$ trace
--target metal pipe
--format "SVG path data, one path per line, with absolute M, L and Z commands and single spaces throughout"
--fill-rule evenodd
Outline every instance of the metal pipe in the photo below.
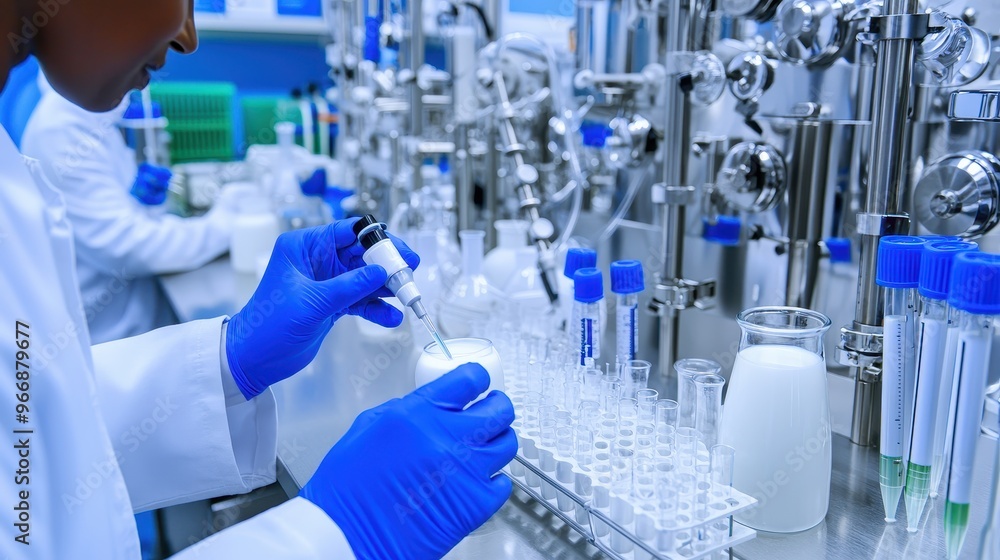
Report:
M 409 90 L 410 96 L 410 134 L 414 140 L 419 140 L 423 133 L 423 92 L 419 85 L 418 73 L 425 60 L 425 42 L 423 24 L 423 0 L 408 0 L 408 17 L 410 25 L 410 30 L 408 54 L 408 65 L 413 74 Z M 423 162 L 419 154 L 414 153 L 411 157 L 412 175 L 412 188 L 415 193 L 423 187 L 421 168 Z
M 875 282 L 875 264 L 879 239 L 883 235 L 896 232 L 883 227 L 871 228 L 872 222 L 886 224 L 882 217 L 900 216 L 902 209 L 902 192 L 905 187 L 906 135 L 914 60 L 915 38 L 881 37 L 878 44 L 872 102 L 872 119 L 868 173 L 868 190 L 863 214 L 859 216 L 859 222 L 864 220 L 868 223 L 861 231 L 861 255 L 854 329 L 860 330 L 866 327 L 873 329 L 881 327 L 883 316 L 883 291 Z M 870 446 L 876 444 L 880 424 L 878 410 L 878 385 L 879 367 L 876 362 L 875 367 L 853 368 L 856 377 L 855 402 L 851 438 L 858 445 Z M 917 0 L 887 0 L 884 11 L 884 16 L 897 16 L 917 13 Z M 899 220 L 897 224 L 906 224 L 905 220 Z
M 797 122 L 793 131 L 791 167 L 789 174 L 788 209 L 788 263 L 786 283 L 786 305 L 811 309 L 819 275 L 820 243 L 822 237 L 823 215 L 818 209 L 823 205 L 829 174 L 829 161 L 834 127 L 830 121 L 808 119 Z

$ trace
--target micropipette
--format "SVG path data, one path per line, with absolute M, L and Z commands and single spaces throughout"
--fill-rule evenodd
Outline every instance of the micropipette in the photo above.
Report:
M 382 266 L 386 271 L 388 278 L 385 285 L 400 301 L 404 306 L 409 307 L 423 324 L 448 359 L 454 359 L 422 302 L 422 297 L 413 280 L 413 273 L 393 243 L 385 233 L 385 224 L 378 222 L 376 218 L 370 214 L 364 216 L 354 225 L 353 230 L 365 251 L 362 259 L 368 264 L 376 264 Z
M 921 258 L 919 285 L 921 304 L 918 330 L 919 350 L 917 360 L 916 393 L 905 488 L 904 499 L 907 515 L 907 531 L 916 532 L 930 492 L 936 432 L 945 428 L 936 425 L 939 399 L 949 399 L 951 394 L 943 395 L 941 384 L 949 309 L 946 303 L 952 262 L 959 253 L 977 250 L 977 244 L 962 242 L 932 242 L 925 244 Z
M 905 438 L 907 387 L 906 378 L 908 346 L 907 321 L 911 307 L 910 300 L 915 298 L 914 289 L 918 286 L 921 250 L 925 241 L 917 237 L 899 236 L 887 236 L 880 240 L 876 276 L 877 284 L 886 288 L 885 297 L 885 314 L 883 328 L 882 421 L 880 440 L 880 485 L 886 521 L 894 523 L 899 500 L 903 491 L 906 465 L 904 455 L 906 449 Z
M 989 361 L 994 332 L 994 318 L 1000 315 L 1000 255 L 980 253 L 964 253 L 956 257 L 952 271 L 948 303 L 959 310 L 959 343 L 956 361 L 956 374 L 958 381 L 958 398 L 952 439 L 951 460 L 944 519 L 946 545 L 949 560 L 957 558 L 962 548 L 968 528 L 975 451 L 979 437 L 988 376 Z

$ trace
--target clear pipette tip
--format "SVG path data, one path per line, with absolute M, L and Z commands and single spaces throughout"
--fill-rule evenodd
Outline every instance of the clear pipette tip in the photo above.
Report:
M 907 517 L 907 532 L 918 532 L 920 520 L 928 498 L 931 479 L 931 467 L 910 462 L 907 468 L 907 479 L 904 500 Z
M 441 348 L 443 353 L 449 360 L 453 360 L 453 356 L 443 340 L 422 303 L 418 300 L 413 302 L 410 307 L 422 322 L 436 343 Z

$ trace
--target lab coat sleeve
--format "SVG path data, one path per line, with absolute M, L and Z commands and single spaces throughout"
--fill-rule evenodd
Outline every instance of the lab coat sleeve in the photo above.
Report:
M 274 481 L 276 468 L 276 407 L 273 395 L 268 391 L 251 400 L 227 398 L 221 365 L 223 318 L 218 318 L 162 328 L 139 336 L 93 346 L 98 403 L 127 486 L 134 511 L 141 511 L 217 496 L 244 493 Z
M 269 560 L 277 558 L 303 560 L 353 560 L 355 556 L 341 530 L 321 509 L 304 498 L 298 497 L 212 536 L 186 549 L 170 560 L 189 560 L 230 558 L 244 560 Z
M 211 212 L 202 217 L 184 218 L 166 214 L 152 215 L 129 194 L 130 184 L 121 184 L 121 170 L 115 167 L 134 164 L 123 160 L 120 152 L 130 155 L 121 140 L 108 136 L 119 132 L 96 120 L 86 118 L 71 110 L 64 110 L 65 121 L 49 119 L 42 123 L 32 123 L 33 133 L 25 136 L 24 153 L 39 160 L 46 176 L 63 195 L 74 231 L 78 256 L 97 269 L 111 275 L 146 276 L 191 270 L 206 264 L 228 250 L 231 233 L 232 212 L 224 210 Z

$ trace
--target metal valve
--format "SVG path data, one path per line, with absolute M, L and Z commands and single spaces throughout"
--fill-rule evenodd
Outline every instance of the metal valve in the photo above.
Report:
M 848 15 L 854 8 L 854 2 L 850 0 L 839 1 L 821 0 L 784 0 L 778 7 L 776 20 L 777 24 L 776 44 L 784 59 L 795 64 L 802 64 L 812 67 L 827 67 L 841 57 L 853 42 L 853 25 Z
M 980 151 L 968 151 L 948 155 L 930 164 L 917 184 L 914 194 L 915 215 L 918 221 L 933 234 L 947 235 L 978 236 L 986 233 L 1000 221 L 1000 159 L 988 153 Z
M 960 86 L 968 84 L 980 77 L 988 67 L 990 59 L 991 41 L 989 35 L 981 30 L 970 26 L 960 19 L 938 11 L 931 12 L 930 24 L 933 31 L 924 38 L 920 45 L 919 60 L 929 71 L 939 85 L 948 86 Z
M 718 173 L 715 189 L 715 194 L 726 206 L 739 211 L 757 213 L 772 209 L 782 197 L 786 183 L 786 171 L 784 161 L 777 149 L 767 143 L 743 142 L 733 147 L 727 154 Z

